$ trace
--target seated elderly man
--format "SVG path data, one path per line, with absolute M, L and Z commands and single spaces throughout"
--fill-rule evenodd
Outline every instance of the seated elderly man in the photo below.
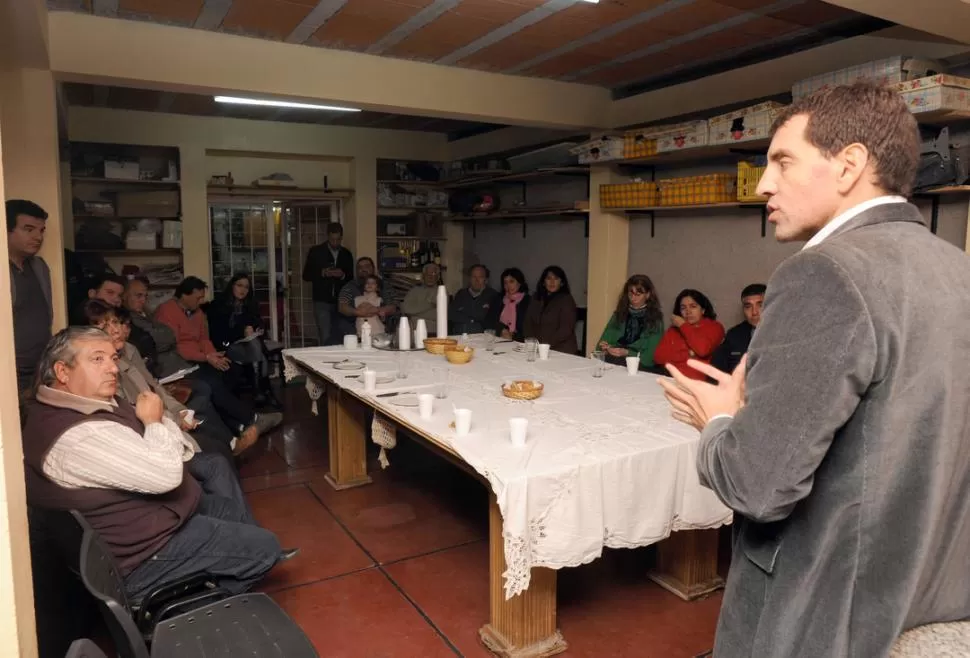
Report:
M 155 588 L 189 576 L 207 573 L 232 593 L 243 592 L 279 562 L 296 554 L 282 549 L 274 534 L 256 525 L 241 501 L 204 491 L 184 461 L 188 448 L 177 425 L 165 417 L 161 398 L 150 392 L 140 394 L 134 406 L 115 397 L 118 386 L 117 354 L 111 340 L 103 331 L 92 327 L 69 327 L 54 336 L 44 351 L 39 368 L 40 383 L 34 400 L 28 403 L 26 426 L 23 433 L 28 504 L 37 508 L 80 511 L 101 536 L 119 564 L 130 597 L 137 602 Z M 208 461 L 226 468 L 224 459 L 216 456 Z
M 221 454 L 231 461 L 234 455 L 239 455 L 254 445 L 259 436 L 254 426 L 248 428 L 236 439 L 206 398 L 208 406 L 197 409 L 192 420 L 188 419 L 189 408 L 177 401 L 168 392 L 148 370 L 138 349 L 127 341 L 130 318 L 129 312 L 123 308 L 113 308 L 98 300 L 87 300 L 81 309 L 86 325 L 94 326 L 106 332 L 111 339 L 118 355 L 119 377 L 118 397 L 133 404 L 140 393 L 147 391 L 154 392 L 162 399 L 166 416 L 187 433 L 188 440 L 205 452 Z
M 490 272 L 484 264 L 474 264 L 468 270 L 469 286 L 457 292 L 448 308 L 452 334 L 470 333 L 482 333 L 487 329 L 494 329 L 499 322 L 502 309 L 502 296 L 489 285 Z

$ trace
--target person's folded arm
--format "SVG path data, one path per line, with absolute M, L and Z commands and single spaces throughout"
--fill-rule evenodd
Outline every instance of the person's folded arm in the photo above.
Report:
M 670 327 L 662 336 L 658 342 L 653 355 L 653 359 L 656 364 L 663 365 L 671 363 L 681 363 L 690 358 L 689 349 L 682 335 L 675 327 Z
M 57 483 L 70 487 L 117 489 L 144 494 L 163 494 L 181 485 L 185 450 L 181 432 L 169 420 L 162 422 L 149 424 L 142 435 L 119 423 L 112 421 L 91 421 L 78 424 L 64 432 L 48 453 L 43 466 L 44 473 Z
M 877 361 L 876 337 L 864 299 L 839 265 L 823 253 L 803 251 L 782 264 L 771 279 L 761 322 L 748 353 L 745 404 L 733 418 L 723 417 L 712 420 L 702 432 L 697 461 L 699 478 L 732 510 L 761 523 L 785 519 L 799 502 L 811 492 L 815 474 L 839 429 L 849 420 L 873 379 Z
M 717 347 L 722 343 L 725 335 L 723 326 L 717 321 L 703 322 L 698 328 L 685 322 L 679 329 L 687 344 L 697 357 L 704 359 L 709 358 Z

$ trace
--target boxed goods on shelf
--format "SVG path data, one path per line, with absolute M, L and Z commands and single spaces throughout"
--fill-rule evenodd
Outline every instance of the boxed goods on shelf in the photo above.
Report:
M 125 237 L 125 248 L 129 250 L 145 250 L 157 248 L 157 233 L 132 230 L 127 233 Z
M 637 129 L 624 132 L 623 141 L 623 153 L 622 157 L 625 159 L 649 157 L 657 154 L 657 141 L 651 129 Z
M 737 198 L 737 181 L 735 173 L 717 173 L 711 174 L 687 177 L 667 179 L 656 181 L 660 191 L 660 206 L 671 206 L 700 205 L 735 202 Z
M 737 181 L 737 200 L 741 202 L 762 202 L 767 200 L 767 197 L 758 195 L 756 191 L 758 184 L 766 169 L 766 164 L 763 164 L 763 158 L 757 162 L 748 162 L 744 161 L 738 162 Z
M 710 138 L 709 143 L 714 145 L 765 139 L 769 137 L 771 125 L 784 106 L 776 102 L 769 101 L 713 117 L 709 121 Z
M 704 146 L 709 143 L 709 126 L 707 121 L 699 120 L 658 128 L 657 138 L 657 152 L 661 153 L 677 151 Z
M 795 83 L 792 89 L 793 99 L 798 99 L 819 90 L 838 85 L 851 84 L 860 80 L 870 80 L 882 85 L 890 85 L 930 75 L 941 71 L 939 64 L 930 60 L 912 58 L 900 55 L 869 62 L 810 77 Z
M 895 85 L 895 89 L 900 92 L 909 109 L 919 119 L 919 114 L 931 112 L 950 112 L 970 118 L 970 79 L 948 75 L 937 75 L 904 82 Z
M 624 158 L 625 137 L 615 136 L 603 136 L 585 142 L 570 149 L 571 153 L 578 156 L 578 163 L 583 164 L 592 164 L 618 160 Z
M 657 206 L 659 202 L 659 191 L 655 182 L 634 182 L 622 184 L 608 184 L 600 186 L 600 206 L 605 209 L 614 208 L 639 208 Z

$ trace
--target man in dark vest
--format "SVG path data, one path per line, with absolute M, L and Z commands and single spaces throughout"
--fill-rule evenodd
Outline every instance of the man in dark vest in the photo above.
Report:
M 293 551 L 283 552 L 274 534 L 252 523 L 247 510 L 232 498 L 205 493 L 184 463 L 185 448 L 179 428 L 163 416 L 163 404 L 155 393 L 142 393 L 134 406 L 116 398 L 118 369 L 114 347 L 105 332 L 93 327 L 69 327 L 55 335 L 41 356 L 37 397 L 27 405 L 27 422 L 23 434 L 28 504 L 40 508 L 60 510 L 78 509 L 98 532 L 118 562 L 129 594 L 136 602 L 154 588 L 196 574 L 209 574 L 232 593 L 244 591 L 280 561 L 293 556 Z
M 741 293 L 742 309 L 745 317 L 744 321 L 728 330 L 724 340 L 713 354 L 711 365 L 724 372 L 729 373 L 733 372 L 747 351 L 755 330 L 760 323 L 763 304 L 766 288 L 765 284 L 756 283 L 746 286 Z

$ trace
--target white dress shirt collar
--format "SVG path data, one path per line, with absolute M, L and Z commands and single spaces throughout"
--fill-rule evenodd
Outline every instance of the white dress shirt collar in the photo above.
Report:
M 907 201 L 903 196 L 887 195 L 874 198 L 859 204 L 845 211 L 833 219 L 827 224 L 804 245 L 803 250 L 812 247 L 816 246 L 830 236 L 838 229 L 860 214 L 872 208 L 882 205 L 893 203 L 906 203 Z

